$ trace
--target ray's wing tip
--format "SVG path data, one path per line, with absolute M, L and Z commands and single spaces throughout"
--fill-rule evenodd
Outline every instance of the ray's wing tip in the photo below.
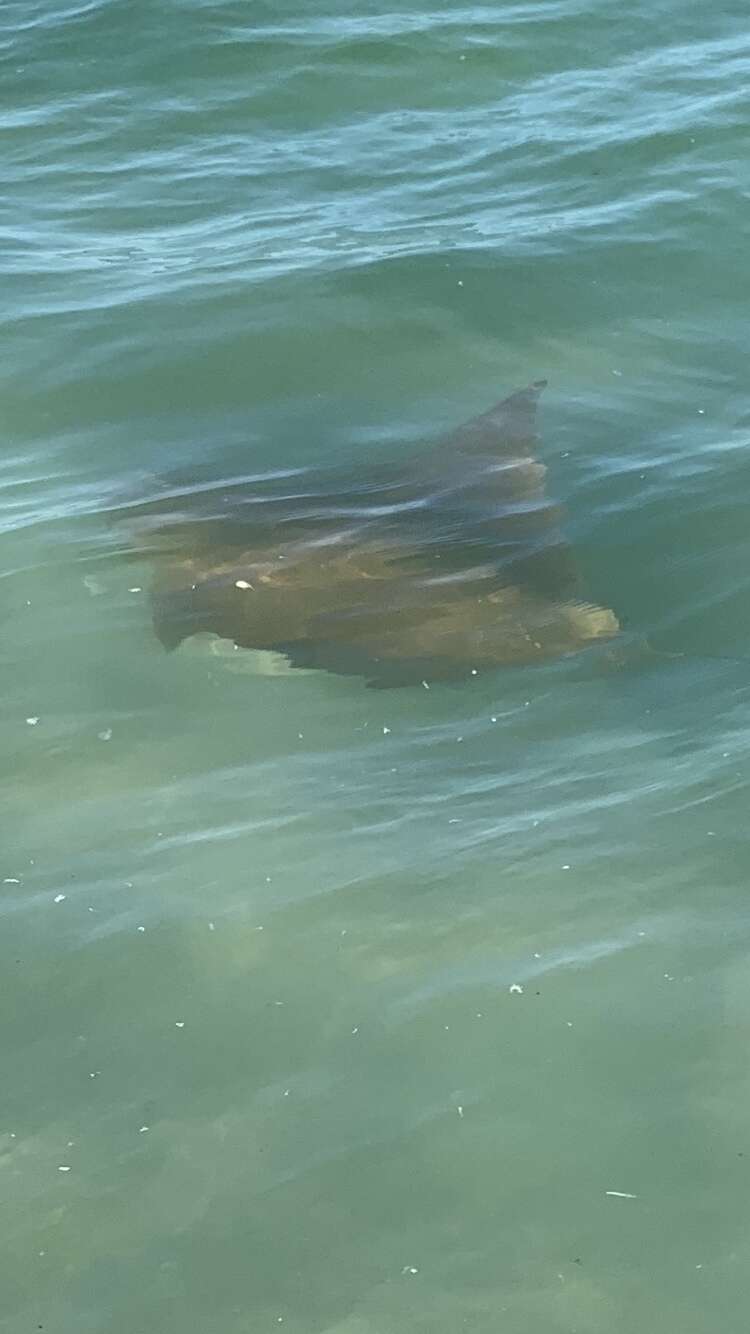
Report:
M 524 386 L 516 389 L 497 406 L 501 408 L 514 409 L 535 407 L 541 394 L 548 385 L 548 378 L 541 378 L 531 382 Z

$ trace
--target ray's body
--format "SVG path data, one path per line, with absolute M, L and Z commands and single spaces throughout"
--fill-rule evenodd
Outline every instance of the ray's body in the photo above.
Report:
M 280 652 L 295 666 L 363 676 L 376 687 L 460 678 L 501 665 L 531 663 L 574 652 L 619 630 L 613 612 L 584 602 L 571 549 L 561 535 L 559 511 L 545 498 L 545 467 L 536 459 L 535 409 L 544 382 L 537 382 L 477 417 L 404 466 L 359 485 L 303 474 L 285 474 L 281 480 L 257 479 L 188 494 L 183 505 L 175 493 L 141 512 L 139 523 L 148 530 L 157 565 L 153 594 L 154 629 L 169 650 L 191 635 L 211 632 L 244 648 Z

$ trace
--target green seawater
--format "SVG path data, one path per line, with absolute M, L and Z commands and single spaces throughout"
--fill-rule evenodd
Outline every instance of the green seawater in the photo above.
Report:
M 750 1295 L 750 768 L 750 324 L 748 318 L 750 30 L 747 0 L 530 0 L 482 5 L 280 0 L 5 0 L 0 10 L 0 320 L 0 752 L 0 1331 L 35 1334 L 743 1334 Z M 617 611 L 627 643 L 616 662 L 594 654 L 425 690 L 368 691 L 361 680 L 317 673 L 258 675 L 248 654 L 215 654 L 197 641 L 165 655 L 150 626 L 148 553 L 128 551 L 111 512 L 161 473 L 219 477 L 396 458 L 540 375 L 550 380 L 540 415 L 541 451 L 594 600 Z

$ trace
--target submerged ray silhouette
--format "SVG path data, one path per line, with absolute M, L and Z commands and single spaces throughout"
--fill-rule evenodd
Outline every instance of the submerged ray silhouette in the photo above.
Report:
M 135 511 L 141 532 L 147 531 L 156 566 L 153 593 L 154 627 L 161 642 L 170 650 L 192 635 L 210 633 L 244 648 L 282 653 L 291 665 L 365 677 L 371 686 L 383 687 L 459 678 L 504 665 L 531 663 L 575 652 L 619 631 L 615 613 L 584 600 L 572 550 L 562 535 L 560 510 L 546 498 L 544 466 L 536 454 L 535 414 L 544 380 L 517 391 L 405 464 L 357 480 L 302 472 L 222 481 L 213 485 L 165 487 L 163 496 Z

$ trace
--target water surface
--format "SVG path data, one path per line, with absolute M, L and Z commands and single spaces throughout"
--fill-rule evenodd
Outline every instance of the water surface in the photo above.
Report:
M 750 1022 L 747 797 L 750 566 L 746 283 L 750 46 L 745 5 L 662 1 L 615 8 L 601 0 L 400 8 L 245 3 L 7 0 L 0 16 L 3 154 L 0 523 L 2 534 L 2 1017 L 0 1329 L 78 1334 L 256 1334 L 281 1327 L 292 1334 L 549 1334 L 701 1334 L 745 1329 L 750 1248 L 747 1033 Z M 150 627 L 148 554 L 128 552 L 111 510 L 155 475 L 175 469 L 198 480 L 310 467 L 385 465 L 539 376 L 550 380 L 541 415 L 542 453 L 592 593 L 651 652 L 613 666 L 583 657 L 431 689 L 382 692 L 330 675 L 257 676 L 246 657 L 193 644 L 165 656 Z

